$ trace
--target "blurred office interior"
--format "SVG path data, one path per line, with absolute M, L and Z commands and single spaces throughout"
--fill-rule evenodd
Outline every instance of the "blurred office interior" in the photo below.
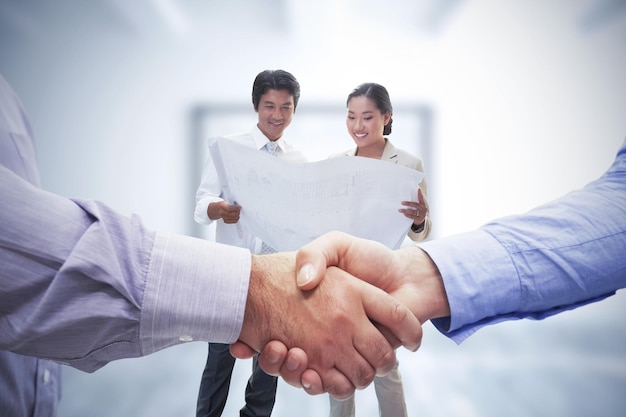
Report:
M 44 188 L 65 196 L 99 199 L 123 213 L 138 213 L 149 227 L 205 237 L 206 233 L 192 222 L 194 199 L 206 137 L 249 129 L 255 120 L 250 97 L 252 81 L 260 70 L 283 68 L 295 74 L 302 87 L 300 103 L 288 135 L 315 160 L 353 146 L 345 128 L 345 98 L 361 82 L 375 81 L 388 87 L 395 109 L 392 142 L 423 157 L 429 184 L 435 238 L 470 230 L 493 218 L 522 212 L 600 177 L 626 137 L 626 0 L 379 0 L 238 0 L 227 2 L 208 0 L 56 0 L 0 0 L 0 71 L 22 99 L 35 131 Z M 426 324 L 423 346 L 418 353 L 398 352 L 411 416 L 621 416 L 626 405 L 626 297 L 620 292 L 607 300 L 541 322 L 518 321 L 483 329 L 458 347 Z M 92 375 L 64 369 L 64 395 L 59 416 L 192 416 L 206 352 L 205 343 L 190 343 L 144 358 L 114 362 Z M 280 381 L 274 416 L 318 416 L 328 414 L 327 396 L 310 397 Z M 238 360 L 225 415 L 238 415 L 251 362 Z M 357 416 L 378 416 L 373 387 L 357 393 Z

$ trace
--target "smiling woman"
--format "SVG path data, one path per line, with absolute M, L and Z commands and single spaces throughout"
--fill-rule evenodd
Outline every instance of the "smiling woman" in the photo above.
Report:
M 424 172 L 424 167 L 421 159 L 404 150 L 395 147 L 387 137 L 392 133 L 393 109 L 388 91 L 384 86 L 374 83 L 363 83 L 350 93 L 347 100 L 348 112 L 346 122 L 347 130 L 356 144 L 356 148 L 335 156 L 356 156 L 388 161 L 388 162 Z M 403 207 L 398 211 L 413 221 L 408 236 L 412 241 L 422 241 L 430 234 L 431 226 L 427 196 L 428 188 L 426 177 L 424 176 L 412 201 L 401 201 Z
M 337 154 L 333 158 L 349 157 L 353 156 L 380 160 L 424 172 L 422 160 L 408 152 L 395 147 L 387 137 L 392 133 L 393 108 L 388 91 L 384 86 L 374 83 L 364 83 L 355 88 L 348 96 L 346 103 L 347 109 L 346 128 L 357 147 Z M 373 380 L 379 404 L 378 408 L 382 416 L 407 416 L 407 409 L 398 362 L 390 372 L 383 376 L 378 376 Z M 398 211 L 413 222 L 406 235 L 413 241 L 422 241 L 430 235 L 431 223 L 427 198 L 427 181 L 425 175 L 416 190 L 412 201 L 398 201 Z M 355 395 L 347 400 L 339 401 L 330 396 L 330 417 L 353 417 L 355 413 Z M 395 212 L 379 213 L 383 218 L 394 216 Z

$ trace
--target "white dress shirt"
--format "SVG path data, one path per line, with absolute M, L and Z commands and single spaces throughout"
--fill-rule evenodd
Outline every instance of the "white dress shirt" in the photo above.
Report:
M 210 203 L 224 201 L 222 188 L 212 159 L 209 153 L 205 161 L 201 183 L 196 194 L 196 205 L 194 215 L 195 221 L 201 224 L 210 225 L 213 221 L 208 217 L 207 210 Z M 260 253 L 262 242 L 257 238 L 239 222 L 235 224 L 226 224 L 220 218 L 216 223 L 216 242 L 246 248 L 255 253 Z M 260 150 L 270 141 L 256 126 L 249 132 L 225 136 L 225 138 L 232 140 L 239 144 Z M 279 158 L 297 162 L 306 162 L 306 158 L 286 141 L 283 136 L 275 142 L 279 149 L 275 156 Z M 213 138 L 208 141 L 209 146 L 217 138 Z M 236 202 L 228 202 L 232 204 Z

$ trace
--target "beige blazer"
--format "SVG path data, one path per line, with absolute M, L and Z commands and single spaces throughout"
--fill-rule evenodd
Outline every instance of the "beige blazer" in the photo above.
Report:
M 396 148 L 388 138 L 380 160 L 386 161 L 423 172 L 424 172 L 423 163 L 421 159 L 401 149 Z M 408 234 L 409 238 L 414 241 L 422 241 L 426 239 L 430 233 L 432 224 L 428 213 L 425 218 L 425 222 L 423 231 L 416 233 L 409 229 Z M 356 155 L 357 147 L 351 149 L 331 156 L 330 158 L 344 157 Z M 428 192 L 427 180 L 425 175 L 420 185 L 420 187 L 425 197 L 427 198 Z

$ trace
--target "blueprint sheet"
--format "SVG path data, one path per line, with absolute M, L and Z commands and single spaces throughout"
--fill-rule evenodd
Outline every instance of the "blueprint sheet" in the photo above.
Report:
M 399 212 L 403 200 L 417 201 L 417 188 L 423 177 L 421 172 L 375 159 L 356 157 L 337 158 L 306 163 L 286 161 L 226 139 L 218 138 L 210 145 L 210 151 L 223 187 L 225 200 L 238 203 L 242 207 L 240 221 L 255 235 L 279 251 L 289 251 L 296 250 L 324 233 L 335 230 L 346 232 L 359 237 L 375 240 L 391 248 L 400 247 L 412 221 Z

